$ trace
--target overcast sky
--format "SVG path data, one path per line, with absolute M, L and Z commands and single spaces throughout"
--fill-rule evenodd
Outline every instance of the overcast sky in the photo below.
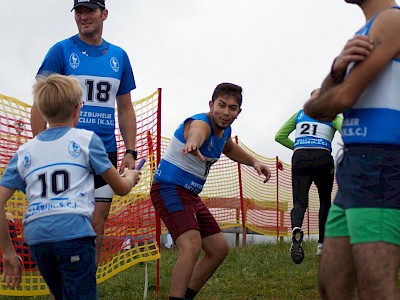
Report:
M 320 85 L 330 68 L 333 58 L 339 54 L 345 43 L 364 22 L 362 11 L 355 5 L 346 4 L 344 0 L 121 0 L 105 0 L 110 14 L 104 25 L 103 38 L 125 49 L 133 66 L 137 87 L 132 93 L 132 99 L 137 100 L 149 95 L 159 87 L 163 89 L 162 124 L 162 135 L 169 137 L 183 119 L 195 113 L 208 111 L 208 102 L 216 85 L 222 82 L 231 82 L 242 86 L 244 99 L 241 113 L 233 125 L 233 134 L 258 154 L 271 158 L 278 156 L 284 161 L 290 163 L 292 152 L 274 141 L 275 133 L 290 116 L 300 109 L 312 90 Z M 54 43 L 77 33 L 72 7 L 73 0 L 2 0 L 2 16 L 0 20 L 1 45 L 0 84 L 0 93 L 32 104 L 31 88 L 37 71 L 47 51 Z M 334 155 L 341 139 L 338 133 L 334 141 Z

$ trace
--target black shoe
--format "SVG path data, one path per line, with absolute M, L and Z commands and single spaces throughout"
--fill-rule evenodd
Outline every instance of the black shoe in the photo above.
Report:
M 292 259 L 294 263 L 299 264 L 304 260 L 304 251 L 301 244 L 302 244 L 303 236 L 303 232 L 300 227 L 296 227 L 293 229 L 292 236 L 292 244 L 290 250 L 290 254 Z

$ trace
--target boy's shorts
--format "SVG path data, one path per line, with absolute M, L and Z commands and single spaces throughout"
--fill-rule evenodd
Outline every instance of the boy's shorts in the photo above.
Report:
M 151 199 L 154 206 L 167 228 L 173 239 L 175 241 L 180 235 L 189 230 L 199 230 L 202 238 L 221 232 L 221 230 L 218 224 L 206 206 L 198 195 L 193 193 L 182 187 L 172 184 L 153 182 L 151 189 Z
M 29 246 L 32 255 L 42 275 L 56 299 L 98 300 L 97 284 L 96 279 L 95 246 L 94 237 L 84 237 L 71 240 L 49 243 L 38 244 Z

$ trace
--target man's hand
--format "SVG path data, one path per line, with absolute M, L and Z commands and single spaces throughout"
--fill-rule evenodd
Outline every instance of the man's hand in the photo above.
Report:
M 181 155 L 191 154 L 196 156 L 202 161 L 207 161 L 201 153 L 197 145 L 193 144 L 189 142 L 188 141 L 184 147 L 183 146 L 181 153 L 183 154 Z
M 257 172 L 260 175 L 264 175 L 265 177 L 264 183 L 265 183 L 269 180 L 271 176 L 271 172 L 268 166 L 258 161 L 255 163 L 254 164 L 254 168 Z
M 357 35 L 348 41 L 339 55 L 334 61 L 332 65 L 331 75 L 334 79 L 334 77 L 343 79 L 350 63 L 357 63 L 364 60 L 371 52 L 374 48 L 373 41 L 367 36 L 361 35 Z
M 121 165 L 119 171 L 120 175 L 121 174 L 124 172 L 125 168 L 130 169 L 130 170 L 135 169 L 135 161 L 132 155 L 128 153 L 126 154 L 125 154 L 122 160 Z

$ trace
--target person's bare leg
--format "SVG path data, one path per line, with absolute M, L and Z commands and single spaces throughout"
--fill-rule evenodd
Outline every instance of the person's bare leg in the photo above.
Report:
M 319 263 L 318 280 L 319 292 L 322 299 L 334 300 L 339 299 L 356 299 L 356 284 L 354 264 L 352 256 L 352 246 L 350 245 L 349 238 L 345 237 L 334 238 L 330 237 L 326 237 L 324 240 L 324 249 Z
M 371 242 L 367 243 L 357 244 L 353 245 L 353 254 L 356 273 L 357 283 L 360 299 L 400 299 L 399 291 L 397 290 L 397 286 L 400 263 L 400 246 L 388 243 L 380 242 Z
M 223 233 L 219 233 L 207 237 L 202 239 L 202 247 L 205 253 L 203 257 L 197 262 L 194 268 L 188 287 L 194 291 L 198 292 L 213 274 L 229 253 L 229 248 L 227 243 L 224 237 Z
M 178 247 L 178 257 L 172 272 L 170 282 L 170 296 L 173 297 L 184 298 L 193 270 L 201 250 L 201 237 L 199 231 L 195 230 L 189 230 L 178 237 L 175 242 Z
M 111 203 L 105 202 L 96 202 L 92 220 L 92 225 L 95 232 L 97 236 L 95 241 L 96 243 L 96 266 L 98 266 L 100 261 L 103 239 L 105 226 L 108 216 L 111 205 Z

